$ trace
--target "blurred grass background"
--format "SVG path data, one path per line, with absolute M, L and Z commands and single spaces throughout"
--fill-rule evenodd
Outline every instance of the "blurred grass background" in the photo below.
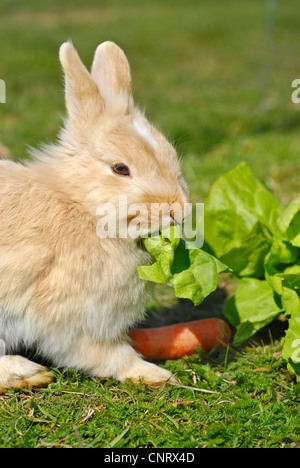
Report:
M 221 0 L 158 0 L 91 0 L 84 2 L 77 0 L 42 0 L 0 0 L 0 78 L 6 81 L 6 104 L 0 104 L 0 141 L 10 148 L 15 159 L 26 158 L 26 147 L 55 139 L 64 114 L 64 101 L 62 75 L 58 58 L 58 50 L 61 43 L 71 38 L 85 64 L 90 68 L 95 48 L 104 40 L 113 40 L 124 49 L 131 64 L 135 100 L 145 109 L 150 120 L 166 133 L 175 143 L 182 158 L 183 171 L 190 186 L 192 199 L 202 201 L 216 177 L 245 160 L 262 181 L 285 203 L 299 191 L 300 183 L 300 106 L 291 101 L 291 82 L 300 76 L 299 8 L 297 0 L 229 0 L 225 2 Z

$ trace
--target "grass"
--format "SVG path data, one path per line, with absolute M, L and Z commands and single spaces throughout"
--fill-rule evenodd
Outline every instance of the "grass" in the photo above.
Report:
M 299 10 L 297 1 L 278 2 L 272 36 L 266 16 L 266 2 L 255 0 L 249 2 L 213 0 L 209 2 L 192 0 L 101 1 L 92 0 L 88 2 L 48 0 L 38 1 L 1 0 L 0 11 L 2 22 L 0 33 L 0 78 L 6 81 L 7 103 L 0 105 L 0 141 L 10 148 L 15 159 L 26 158 L 26 146 L 54 139 L 64 114 L 63 86 L 58 56 L 59 45 L 71 37 L 85 64 L 90 66 L 96 45 L 105 40 L 114 40 L 125 50 L 131 63 L 135 98 L 145 108 L 150 119 L 174 141 L 182 158 L 182 167 L 191 191 L 192 200 L 204 200 L 214 179 L 244 160 L 285 205 L 299 191 L 300 181 L 300 106 L 291 102 L 291 82 L 300 75 L 298 60 L 300 48 L 298 37 Z M 0 397 L 0 447 L 226 447 L 300 447 L 299 398 L 295 381 L 287 372 L 280 357 L 280 340 L 285 325 L 278 322 L 265 330 L 242 349 L 228 350 L 210 355 L 196 354 L 188 358 L 160 363 L 177 374 L 186 388 L 165 385 L 159 389 L 87 378 L 73 371 L 55 369 L 55 379 L 47 388 L 34 391 L 8 392 Z M 169 288 L 158 288 L 145 326 L 210 316 L 220 316 L 225 293 L 221 288 L 196 309 L 184 301 L 178 302 Z M 222 278 L 220 286 L 232 287 L 227 278 Z M 196 388 L 219 393 L 203 393 Z
M 9 392 L 0 398 L 1 433 L 0 438 L 0 447 L 69 447 L 132 448 L 141 447 L 158 448 L 233 447 L 237 448 L 256 447 L 299 447 L 300 420 L 295 408 L 298 402 L 294 382 L 286 373 L 281 361 L 278 346 L 262 346 L 255 344 L 242 352 L 224 360 L 224 356 L 194 356 L 178 361 L 167 362 L 163 365 L 176 372 L 188 389 L 165 385 L 159 389 L 148 388 L 142 385 L 136 386 L 85 378 L 73 371 L 55 371 L 56 381 L 44 389 L 37 391 Z M 203 393 L 197 389 L 206 389 L 217 393 Z

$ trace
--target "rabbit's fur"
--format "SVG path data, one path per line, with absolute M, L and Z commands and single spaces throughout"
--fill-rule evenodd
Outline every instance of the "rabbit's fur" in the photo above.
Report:
M 20 347 L 24 349 L 34 347 L 40 355 L 54 366 L 73 368 L 92 376 L 112 378 L 122 381 L 128 378 L 154 385 L 173 378 L 168 371 L 145 361 L 130 346 L 126 332 L 143 314 L 149 295 L 147 283 L 139 278 L 136 265 L 150 263 L 151 259 L 139 240 L 118 237 L 102 239 L 97 235 L 97 208 L 99 204 L 109 202 L 117 205 L 119 195 L 126 195 L 130 203 L 179 203 L 183 205 L 187 200 L 187 191 L 174 148 L 146 119 L 133 103 L 129 65 L 123 51 L 112 42 L 106 42 L 97 47 L 91 73 L 85 68 L 72 44 L 68 42 L 60 47 L 60 59 L 65 75 L 65 89 L 67 117 L 57 144 L 45 146 L 39 151 L 33 151 L 34 160 L 23 165 L 10 161 L 0 161 L 0 338 L 6 345 L 6 354 L 0 357 L 0 390 L 43 385 L 51 380 L 51 374 L 43 367 L 24 357 L 14 355 Z M 125 177 L 112 172 L 112 164 L 123 162 L 130 168 L 131 176 Z

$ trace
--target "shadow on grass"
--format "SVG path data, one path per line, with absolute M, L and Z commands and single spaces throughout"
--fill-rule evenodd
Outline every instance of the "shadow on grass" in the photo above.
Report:
M 213 292 L 198 306 L 194 306 L 190 300 L 184 299 L 178 299 L 174 298 L 169 288 L 160 288 L 158 287 L 155 292 L 155 298 L 149 307 L 144 320 L 136 324 L 136 328 L 140 327 L 147 328 L 158 327 L 178 323 L 186 322 L 208 318 L 220 318 L 225 320 L 222 311 L 223 304 L 227 295 L 224 290 L 220 288 Z

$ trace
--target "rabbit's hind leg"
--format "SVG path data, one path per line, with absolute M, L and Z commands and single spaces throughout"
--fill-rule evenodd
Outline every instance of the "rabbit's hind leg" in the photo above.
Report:
M 6 355 L 4 356 L 0 356 L 0 393 L 2 393 L 9 389 L 15 389 L 39 387 L 49 383 L 52 379 L 52 373 L 48 372 L 46 368 L 27 359 L 21 356 L 15 355 Z

